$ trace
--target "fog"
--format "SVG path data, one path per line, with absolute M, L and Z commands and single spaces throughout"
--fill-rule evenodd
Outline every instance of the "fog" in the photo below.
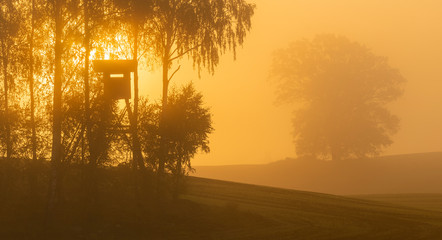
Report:
M 281 0 L 274 1 L 256 0 L 256 13 L 252 20 L 252 29 L 246 40 L 243 48 L 238 49 L 235 62 L 231 53 L 223 56 L 213 76 L 203 70 L 199 79 L 197 71 L 186 61 L 180 62 L 181 68 L 170 84 L 179 86 L 190 81 L 204 94 L 206 104 L 211 107 L 215 131 L 210 137 L 211 152 L 207 154 L 198 154 L 192 165 L 258 164 L 271 162 L 288 157 L 296 157 L 292 134 L 292 114 L 293 106 L 276 104 L 276 87 L 269 74 L 272 58 L 272 54 L 275 50 L 287 47 L 289 43 L 303 38 L 312 39 L 316 34 L 330 33 L 344 36 L 369 47 L 375 55 L 388 57 L 390 66 L 398 68 L 407 81 L 404 94 L 401 98 L 389 106 L 393 114 L 397 115 L 401 120 L 399 132 L 393 136 L 394 143 L 384 151 L 382 155 L 442 151 L 442 98 L 440 94 L 442 87 L 442 17 L 441 13 L 442 3 L 436 0 L 416 1 L 396 1 L 311 0 L 307 1 Z M 140 82 L 140 92 L 151 99 L 159 99 L 161 92 L 161 74 L 159 68 L 152 70 L 142 70 Z

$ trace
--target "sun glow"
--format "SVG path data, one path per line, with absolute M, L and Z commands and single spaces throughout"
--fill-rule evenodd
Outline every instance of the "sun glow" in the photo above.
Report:
M 110 58 L 110 54 L 107 50 L 104 54 L 104 60 L 109 60 Z

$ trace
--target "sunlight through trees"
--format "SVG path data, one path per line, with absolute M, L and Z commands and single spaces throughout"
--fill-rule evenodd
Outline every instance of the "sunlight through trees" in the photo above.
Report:
M 82 180 L 89 202 L 95 202 L 98 185 L 97 175 L 100 168 L 130 165 L 143 176 L 137 181 L 163 184 L 157 186 L 166 189 L 168 184 L 178 186 L 180 177 L 192 169 L 190 161 L 197 151 L 209 152 L 208 137 L 212 130 L 210 109 L 204 106 L 202 95 L 191 86 L 175 89 L 168 96 L 168 86 L 179 67 L 169 74 L 174 62 L 189 55 L 198 71 L 204 68 L 213 73 L 221 55 L 242 45 L 250 28 L 255 6 L 243 0 L 226 1 L 221 0 L 187 1 L 113 0 L 1 0 L 0 5 L 0 59 L 2 87 L 0 93 L 0 154 L 6 162 L 12 162 L 29 173 L 28 184 L 31 188 L 37 188 L 38 169 L 45 169 L 48 187 L 47 208 L 49 221 L 55 216 L 57 204 L 63 197 L 62 189 L 66 177 L 80 168 L 83 176 Z M 117 101 L 105 100 L 102 76 L 93 70 L 93 61 L 98 59 L 119 59 L 136 60 L 141 68 L 150 68 L 154 65 L 161 65 L 163 69 L 163 98 L 160 104 L 145 100 L 139 103 L 138 68 L 133 72 L 134 96 L 123 110 Z M 151 178 L 153 173 L 173 176 L 173 180 Z M 127 111 L 132 115 L 131 119 L 122 118 Z M 124 131 L 124 126 L 130 126 L 131 132 Z M 36 189 L 29 191 L 37 194 Z M 47 168 L 48 161 L 51 167 Z

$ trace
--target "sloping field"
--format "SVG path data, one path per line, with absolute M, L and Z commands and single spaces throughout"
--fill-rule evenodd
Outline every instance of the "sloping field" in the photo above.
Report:
M 250 226 L 241 230 L 236 229 L 231 231 L 227 228 L 220 239 L 438 239 L 442 238 L 442 212 L 414 208 L 396 204 L 316 193 L 282 189 L 214 180 L 195 178 L 190 177 L 188 181 L 187 193 L 182 198 L 207 205 L 228 208 L 233 212 L 246 212 L 259 215 L 268 220 L 250 228 Z
M 376 194 L 374 195 L 355 195 L 350 197 L 353 197 L 368 200 L 370 200 L 390 203 L 405 206 L 422 209 L 433 211 L 438 211 L 442 212 L 442 194 Z
M 204 166 L 196 166 L 194 175 L 198 177 L 217 179 L 238 182 L 284 188 L 342 195 L 381 194 L 420 193 L 442 193 L 442 168 L 442 153 L 424 153 L 388 156 L 369 159 L 359 159 L 335 161 L 324 161 L 312 159 L 287 159 L 267 164 L 257 165 Z
M 124 240 L 153 239 L 201 240 L 214 239 L 226 240 L 231 239 L 414 239 L 442 239 L 442 212 L 436 209 L 438 196 L 415 196 L 411 202 L 410 195 L 392 195 L 388 197 L 370 196 L 347 197 L 325 194 L 252 185 L 193 177 L 186 178 L 187 183 L 182 195 L 176 200 L 167 197 L 161 198 L 154 196 L 155 186 L 147 175 L 136 175 L 130 168 L 120 167 L 102 169 L 96 172 L 97 179 L 95 191 L 88 191 L 87 185 L 81 177 L 81 172 L 73 169 L 64 178 L 61 198 L 51 218 L 46 215 L 47 191 L 47 174 L 43 169 L 34 184 L 34 191 L 30 192 L 30 186 L 27 175 L 11 169 L 2 172 L 0 184 L 0 239 L 86 239 L 120 239 Z M 376 200 L 359 199 L 362 197 Z

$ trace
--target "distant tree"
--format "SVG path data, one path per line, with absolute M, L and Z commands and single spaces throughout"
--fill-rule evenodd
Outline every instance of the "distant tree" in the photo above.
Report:
M 274 56 L 271 73 L 279 85 L 278 98 L 284 102 L 297 102 L 301 107 L 296 111 L 293 123 L 295 129 L 294 134 L 297 154 L 300 156 L 307 155 L 326 158 L 338 159 L 379 154 L 382 149 L 392 144 L 391 135 L 397 132 L 399 120 L 386 109 L 386 104 L 398 98 L 403 92 L 402 86 L 405 81 L 397 69 L 390 67 L 385 57 L 376 56 L 367 47 L 343 37 L 339 37 L 332 35 L 319 35 L 311 41 L 305 40 L 296 41 L 287 48 L 278 50 Z
M 201 0 L 197 1 L 177 0 L 160 0 L 154 2 L 151 21 L 148 22 L 153 51 L 153 54 L 162 66 L 163 74 L 162 78 L 163 84 L 162 107 L 162 111 L 167 111 L 168 101 L 168 86 L 174 74 L 179 70 L 179 66 L 169 77 L 169 71 L 172 67 L 173 62 L 186 56 L 190 57 L 199 70 L 204 67 L 213 73 L 215 67 L 219 61 L 219 56 L 227 50 L 232 50 L 236 54 L 236 47 L 243 44 L 246 34 L 251 29 L 251 17 L 253 16 L 255 6 L 246 2 L 245 0 Z M 164 140 L 161 146 L 163 154 L 160 154 L 159 167 L 160 175 L 164 170 L 167 154 L 167 142 Z M 163 132 L 160 126 L 160 136 L 163 136 Z M 160 122 L 164 121 L 163 116 Z
M 196 91 L 191 83 L 179 89 L 174 88 L 168 98 L 168 102 L 167 121 L 163 123 L 165 128 L 163 137 L 167 139 L 168 145 L 166 168 L 169 172 L 173 174 L 178 183 L 179 179 L 191 169 L 191 160 L 198 151 L 206 152 L 210 152 L 208 136 L 213 131 L 211 118 L 210 109 L 204 106 L 203 98 L 202 94 Z M 142 101 L 140 108 L 140 134 L 143 150 L 148 157 L 150 166 L 157 168 L 159 167 L 158 157 L 161 153 L 159 134 L 161 109 L 160 104 L 148 104 L 147 101 Z

